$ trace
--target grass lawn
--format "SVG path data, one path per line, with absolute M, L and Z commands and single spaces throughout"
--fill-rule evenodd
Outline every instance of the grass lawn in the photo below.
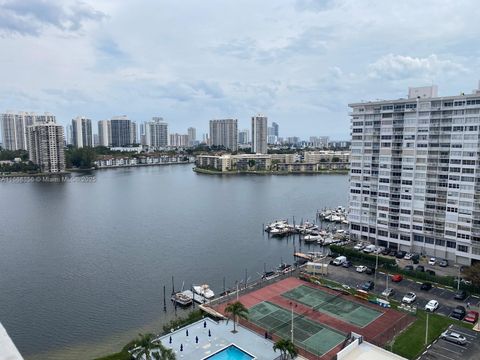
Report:
M 426 323 L 427 313 L 422 310 L 417 310 L 417 320 L 405 331 L 396 338 L 392 348 L 393 352 L 408 359 L 416 359 L 425 348 L 424 342 L 425 344 Z M 451 324 L 471 329 L 472 325 L 443 316 L 435 314 L 429 314 L 429 322 L 428 345 L 435 339 Z

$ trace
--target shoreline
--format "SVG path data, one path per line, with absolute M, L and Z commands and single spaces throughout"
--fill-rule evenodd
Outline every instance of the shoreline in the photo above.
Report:
M 230 176 L 235 175 L 264 175 L 262 176 L 270 175 L 279 175 L 283 176 L 294 175 L 345 175 L 349 173 L 349 170 L 328 170 L 305 172 L 298 172 L 276 171 L 228 171 L 224 172 L 216 170 L 212 170 L 195 167 L 191 170 L 199 174 L 212 175 L 226 175 Z

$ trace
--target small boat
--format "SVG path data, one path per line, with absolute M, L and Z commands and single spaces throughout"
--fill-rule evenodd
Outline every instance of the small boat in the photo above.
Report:
M 323 237 L 319 235 L 305 235 L 303 238 L 304 241 L 307 242 L 314 242 L 323 241 Z
M 270 280 L 279 276 L 280 275 L 276 272 L 272 271 L 268 271 L 266 272 L 262 275 L 262 279 L 266 280 Z
M 293 271 L 294 269 L 294 267 L 292 265 L 284 263 L 283 263 L 279 265 L 277 269 L 277 272 L 281 273 L 286 274 Z
M 183 292 L 178 292 L 173 295 L 171 299 L 171 300 L 175 302 L 181 306 L 188 306 L 192 304 L 193 298 L 192 296 L 187 293 L 188 292 L 191 294 L 191 291 L 182 291 Z
M 193 286 L 193 289 L 196 294 L 200 295 L 209 300 L 213 298 L 215 295 L 213 291 L 209 288 L 209 285 L 205 284 L 201 285 Z

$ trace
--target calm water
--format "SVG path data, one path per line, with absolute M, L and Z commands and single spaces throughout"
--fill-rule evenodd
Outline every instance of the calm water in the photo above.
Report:
M 292 263 L 293 241 L 268 238 L 262 230 L 262 224 L 278 218 L 314 219 L 316 209 L 346 204 L 348 196 L 348 177 L 340 175 L 308 176 L 252 176 L 220 177 L 194 174 L 189 165 L 97 171 L 95 183 L 58 183 L 0 184 L 0 319 L 26 359 L 89 359 L 117 350 L 139 332 L 161 329 L 161 325 L 176 315 L 169 303 L 168 313 L 163 313 L 163 286 L 167 285 L 167 296 L 171 291 L 171 276 L 175 277 L 176 288 L 206 282 L 218 293 L 222 291 L 224 275 L 228 287 L 244 277 L 246 267 L 249 276 L 257 277 L 267 263 L 267 269 L 279 264 L 281 258 Z

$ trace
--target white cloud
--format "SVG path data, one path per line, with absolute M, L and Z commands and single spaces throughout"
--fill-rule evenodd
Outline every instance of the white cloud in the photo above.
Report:
M 382 57 L 369 66 L 369 75 L 374 78 L 394 80 L 398 79 L 421 78 L 434 78 L 440 76 L 446 76 L 457 75 L 468 70 L 462 65 L 449 60 L 441 60 L 437 55 L 433 54 L 423 58 L 389 54 Z

